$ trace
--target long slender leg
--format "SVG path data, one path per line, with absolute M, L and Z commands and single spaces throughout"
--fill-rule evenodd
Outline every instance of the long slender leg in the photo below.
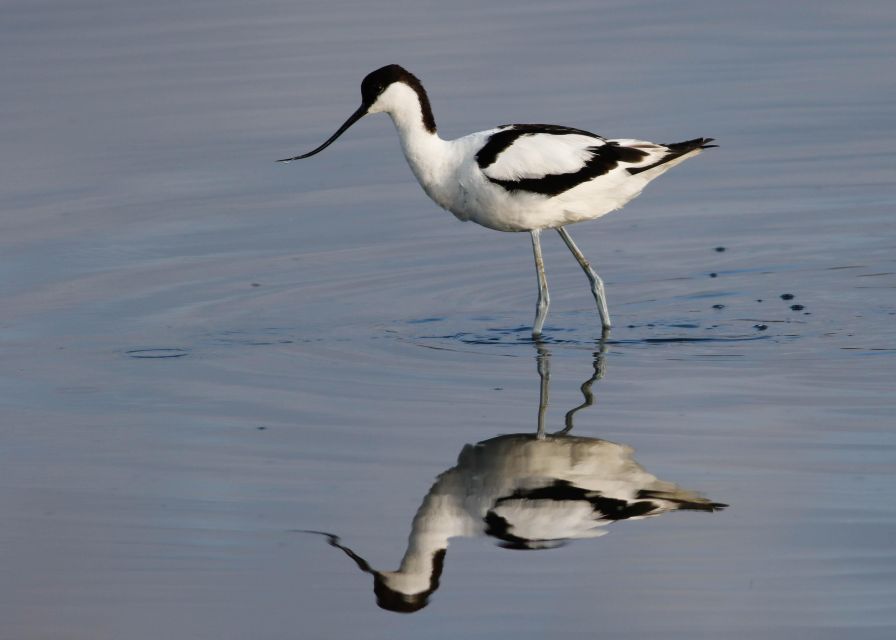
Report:
M 596 302 L 602 325 L 603 331 L 606 332 L 611 328 L 610 318 L 607 306 L 603 282 L 593 269 L 588 261 L 576 245 L 569 234 L 563 226 L 555 228 L 582 268 L 589 280 L 592 292 Z
M 537 303 L 536 316 L 532 331 L 534 337 L 540 336 L 549 307 L 550 301 L 540 241 L 540 229 L 530 230 L 532 241 L 538 285 L 538 298 Z

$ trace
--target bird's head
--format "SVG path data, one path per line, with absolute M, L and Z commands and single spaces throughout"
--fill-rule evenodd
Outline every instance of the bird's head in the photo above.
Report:
M 333 135 L 317 148 L 305 154 L 280 160 L 278 162 L 288 162 L 309 157 L 318 153 L 331 144 L 356 122 L 369 113 L 390 112 L 398 108 L 399 104 L 407 101 L 410 95 L 407 91 L 412 91 L 420 102 L 424 127 L 431 132 L 435 132 L 435 125 L 427 95 L 420 82 L 415 76 L 396 63 L 378 69 L 368 74 L 363 80 L 361 85 L 362 101 L 360 106 Z

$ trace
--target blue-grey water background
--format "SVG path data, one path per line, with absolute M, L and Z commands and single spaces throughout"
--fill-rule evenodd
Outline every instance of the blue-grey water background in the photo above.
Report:
M 896 255 L 894 135 L 896 8 L 889 0 L 794 2 L 376 2 L 8 0 L 0 7 L 0 412 L 0 639 L 285 638 L 891 638 L 896 630 L 896 399 Z M 722 145 L 666 173 L 623 211 L 570 230 L 606 280 L 614 327 L 595 406 L 578 414 L 576 434 L 629 444 L 648 471 L 732 506 L 719 514 L 681 513 L 611 526 L 609 536 L 537 553 L 508 552 L 484 537 L 452 540 L 439 588 L 428 607 L 410 616 L 377 609 L 370 582 L 342 553 L 298 529 L 330 530 L 378 568 L 398 566 L 415 511 L 438 473 L 452 466 L 464 444 L 535 429 L 539 382 L 527 329 L 534 313 L 535 283 L 528 237 L 460 224 L 425 198 L 404 162 L 388 117 L 366 117 L 327 152 L 296 165 L 272 162 L 318 145 L 357 107 L 363 74 L 394 61 L 417 73 L 429 90 L 442 136 L 453 137 L 507 122 L 557 122 L 616 137 L 669 141 L 712 135 Z M 585 278 L 554 234 L 544 240 L 553 307 L 547 325 L 552 379 L 548 423 L 557 429 L 591 371 L 599 327 Z

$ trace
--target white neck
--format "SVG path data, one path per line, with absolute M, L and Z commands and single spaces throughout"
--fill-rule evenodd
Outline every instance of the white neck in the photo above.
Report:
M 414 518 L 406 552 L 397 571 L 393 572 L 383 572 L 390 587 L 408 594 L 417 593 L 428 589 L 433 571 L 433 560 L 438 552 L 447 548 L 450 538 L 473 535 L 476 525 L 465 511 L 459 501 L 460 489 L 456 484 L 457 479 L 454 474 L 446 471 L 433 486 L 423 501 Z
M 379 112 L 386 112 L 392 119 L 398 132 L 404 154 L 415 176 L 429 196 L 442 206 L 447 207 L 445 188 L 448 184 L 451 167 L 450 143 L 440 138 L 435 130 L 429 131 L 424 123 L 424 114 L 418 95 L 412 88 L 398 81 L 385 90 L 370 109 L 370 113 Z

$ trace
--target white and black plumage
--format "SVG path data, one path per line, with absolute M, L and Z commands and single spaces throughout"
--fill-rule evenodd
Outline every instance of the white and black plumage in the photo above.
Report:
M 538 302 L 533 334 L 540 336 L 550 303 L 540 244 L 540 231 L 549 228 L 556 229 L 589 278 L 604 330 L 611 328 L 602 281 L 566 231 L 565 225 L 598 218 L 628 203 L 652 180 L 670 168 L 712 146 L 710 137 L 669 144 L 659 144 L 632 139 L 607 139 L 587 131 L 555 125 L 529 124 L 505 125 L 452 140 L 439 138 L 428 97 L 419 79 L 398 65 L 387 65 L 367 75 L 362 82 L 362 104 L 328 140 L 309 153 L 282 160 L 286 162 L 312 156 L 327 147 L 355 122 L 368 113 L 387 112 L 396 126 L 407 161 L 424 190 L 438 204 L 463 221 L 472 221 L 491 229 L 510 232 L 528 231 L 531 235 L 538 279 Z
M 680 510 L 715 512 L 726 506 L 651 475 L 632 458 L 633 450 L 629 446 L 598 439 L 563 435 L 511 434 L 464 447 L 455 466 L 440 475 L 423 500 L 413 520 L 408 545 L 399 567 L 393 571 L 377 570 L 332 534 L 325 533 L 331 545 L 343 550 L 365 572 L 373 575 L 377 602 L 383 608 L 409 613 L 425 607 L 431 594 L 438 588 L 450 539 L 483 535 L 494 538 L 503 548 L 533 550 L 556 548 L 571 540 L 595 538 L 605 535 L 607 525 L 624 520 L 635 520 Z

